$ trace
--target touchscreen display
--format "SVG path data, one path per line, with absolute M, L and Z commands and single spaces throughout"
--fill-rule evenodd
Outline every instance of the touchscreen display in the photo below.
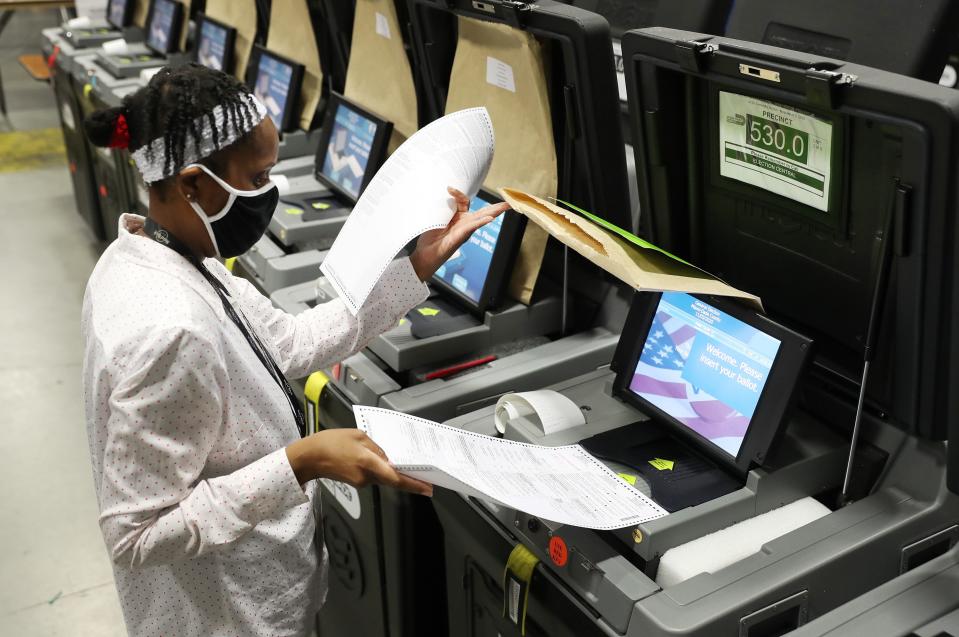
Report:
M 434 276 L 458 291 L 475 303 L 479 302 L 484 288 L 505 215 L 500 215 L 491 222 L 475 231 L 465 243 L 439 268 Z M 492 203 L 476 195 L 471 202 L 469 210 L 473 213 Z
M 338 103 L 333 125 L 321 171 L 326 178 L 337 184 L 347 193 L 355 199 L 359 197 L 377 130 L 378 124 L 354 111 L 347 104 Z
M 719 95 L 720 175 L 764 189 L 824 212 L 828 212 L 832 176 L 833 124 L 812 114 L 787 106 L 752 97 L 721 91 Z
M 198 47 L 198 60 L 200 64 L 215 70 L 223 71 L 226 55 L 226 48 L 228 36 L 228 30 L 205 19 L 202 23 Z
M 124 21 L 126 9 L 127 0 L 111 0 L 109 6 L 108 21 L 114 26 L 120 28 L 126 26 Z
M 285 110 L 290 97 L 293 69 L 290 65 L 276 59 L 264 52 L 260 58 L 254 92 L 255 96 L 265 105 L 269 114 L 278 130 L 282 130 Z
M 779 340 L 688 294 L 668 292 L 662 294 L 629 387 L 632 392 L 663 412 L 676 423 L 688 428 L 734 457 L 738 455 L 781 344 Z
M 168 0 L 155 0 L 151 19 L 147 36 L 147 44 L 155 50 L 165 52 L 169 50 L 170 40 L 172 30 L 175 11 L 175 5 Z

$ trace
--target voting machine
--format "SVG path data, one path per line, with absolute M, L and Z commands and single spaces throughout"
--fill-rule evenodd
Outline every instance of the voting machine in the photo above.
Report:
M 349 55 L 354 4 L 347 0 L 331 0 L 321 4 L 326 21 L 323 25 L 325 39 L 320 41 L 320 55 L 324 65 L 338 69 L 333 91 L 326 96 L 323 115 L 314 139 L 315 151 L 307 161 L 280 163 L 272 174 L 288 177 L 290 192 L 284 192 L 266 235 L 249 252 L 238 259 L 238 269 L 266 294 L 315 280 L 327 251 L 344 223 L 361 190 L 385 159 L 390 145 L 381 143 L 383 136 L 389 143 L 395 124 L 387 114 L 377 110 L 384 102 L 378 96 L 363 103 L 344 95 L 346 63 L 339 58 Z M 396 6 L 395 14 L 385 15 L 386 8 L 377 8 L 374 38 L 395 37 L 405 42 L 405 24 L 397 21 L 404 15 Z M 328 160 L 334 154 L 342 156 L 348 167 L 331 166 Z M 410 125 L 418 129 L 419 120 Z M 335 148 L 329 150 L 331 139 Z
M 610 533 L 568 527 L 441 490 L 433 498 L 445 538 L 450 634 L 521 634 L 516 621 L 504 612 L 504 567 L 518 558 L 538 564 L 526 580 L 525 634 L 574 635 L 780 635 L 949 551 L 956 541 L 959 500 L 947 489 L 947 426 L 956 416 L 950 390 L 958 363 L 948 351 L 954 317 L 951 247 L 956 240 L 954 183 L 959 162 L 954 141 L 959 121 L 959 96 L 948 89 L 871 68 L 759 44 L 655 27 L 624 35 L 624 56 L 645 230 L 649 239 L 762 299 L 769 319 L 815 343 L 780 429 L 764 430 L 779 442 L 746 451 L 746 441 L 716 421 L 729 417 L 729 409 L 709 410 L 678 390 L 687 382 L 698 392 L 722 391 L 697 374 L 716 361 L 685 338 L 693 324 L 677 319 L 693 305 L 661 302 L 655 294 L 638 294 L 610 371 L 599 370 L 552 386 L 582 408 L 585 423 L 547 436 L 535 416 L 519 416 L 505 425 L 505 437 L 549 446 L 579 442 L 607 461 L 638 489 L 652 493 L 673 481 L 686 445 L 627 453 L 648 438 L 646 417 L 656 420 L 664 410 L 684 409 L 697 438 L 732 453 L 746 474 L 724 489 L 714 479 L 701 486 L 714 490 L 682 501 L 658 498 L 670 513 L 658 520 Z M 845 498 L 841 498 L 867 343 L 874 352 L 862 413 L 862 430 Z M 487 407 L 447 423 L 480 433 L 493 433 L 493 408 Z M 672 353 L 631 327 L 638 319 L 662 323 L 652 334 L 671 340 Z M 690 364 L 691 355 L 699 368 L 681 382 L 661 375 Z M 741 416 L 750 406 L 726 404 Z
M 147 17 L 144 25 L 142 42 L 130 42 L 120 51 L 114 52 L 103 46 L 97 53 L 97 64 L 115 78 L 136 78 L 144 71 L 161 67 L 175 62 L 178 56 L 182 56 L 181 37 L 188 30 L 189 14 L 189 5 L 177 0 L 151 0 Z M 111 5 L 132 4 L 134 0 L 112 0 Z
M 308 412 L 316 426 L 353 426 L 353 404 L 388 406 L 391 399 L 404 393 L 413 401 L 402 410 L 430 417 L 456 413 L 459 405 L 494 399 L 496 394 L 555 373 L 557 368 L 593 369 L 607 362 L 626 311 L 626 295 L 584 259 L 570 273 L 569 337 L 560 339 L 562 311 L 562 251 L 553 249 L 543 266 L 547 281 L 528 307 L 508 297 L 481 312 L 464 312 L 468 327 L 414 337 L 413 330 L 419 328 L 409 319 L 370 348 L 309 379 L 306 386 Z M 427 580 L 434 581 L 443 570 L 435 522 L 428 502 L 402 494 L 373 488 L 359 491 L 340 485 L 325 486 L 326 534 L 334 562 L 329 602 L 320 615 L 320 630 L 335 632 L 351 625 L 368 634 L 442 634 L 443 604 L 420 593 Z M 490 25 L 513 24 L 526 40 L 527 29 L 549 44 L 554 82 L 548 95 L 561 148 L 568 148 L 558 169 L 560 193 L 576 191 L 598 206 L 615 199 L 616 223 L 629 226 L 622 152 L 599 156 L 600 169 L 584 165 L 601 147 L 622 149 L 608 25 L 601 17 L 569 6 L 543 2 L 536 11 L 494 3 L 500 13 Z M 484 301 L 460 263 L 450 262 L 432 285 L 437 295 L 424 306 L 426 322 L 435 300 L 475 309 Z M 454 8 L 439 4 L 423 6 L 420 18 L 411 6 L 411 18 L 426 21 L 445 38 L 457 35 L 439 29 L 458 15 L 481 16 L 485 13 L 471 7 Z M 293 312 L 333 296 L 323 283 L 307 282 L 289 304 L 275 294 L 273 302 Z M 419 355 L 422 362 L 391 367 L 375 350 L 393 350 L 397 360 Z M 488 264 L 482 243 L 494 243 L 487 238 L 473 244 L 465 258 L 476 264 Z M 498 134 L 497 152 L 503 152 L 522 140 Z M 496 243 L 507 245 L 509 216 L 503 220 Z M 420 375 L 417 366 L 442 372 L 441 376 Z M 576 117 L 575 131 L 563 120 Z M 580 93 L 588 83 L 594 95 Z M 495 191 L 480 196 L 498 200 Z

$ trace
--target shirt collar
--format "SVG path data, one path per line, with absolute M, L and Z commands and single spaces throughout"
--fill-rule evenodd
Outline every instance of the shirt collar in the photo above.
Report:
M 160 244 L 149 237 L 139 233 L 144 224 L 144 216 L 129 213 L 121 214 L 118 223 L 118 232 L 117 247 L 125 257 L 142 265 L 159 269 L 182 281 L 204 298 L 221 319 L 224 314 L 219 298 L 211 285 L 193 264 L 180 254 L 168 247 Z

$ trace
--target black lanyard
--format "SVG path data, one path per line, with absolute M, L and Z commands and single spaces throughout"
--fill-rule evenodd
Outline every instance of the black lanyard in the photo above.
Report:
M 243 335 L 254 352 L 286 396 L 301 436 L 305 436 L 307 432 L 305 418 L 300 404 L 291 386 L 276 363 L 245 318 L 229 301 L 230 294 L 224 285 L 206 268 L 201 259 L 194 255 L 186 245 L 147 216 L 144 226 L 144 230 L 148 237 L 180 254 L 193 264 L 213 287 L 220 299 L 226 313 Z

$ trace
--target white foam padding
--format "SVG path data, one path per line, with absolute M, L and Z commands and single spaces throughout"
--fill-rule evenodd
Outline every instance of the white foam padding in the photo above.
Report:
M 713 573 L 759 552 L 764 544 L 814 521 L 830 513 L 829 509 L 810 496 L 694 540 L 665 552 L 660 561 L 656 581 L 662 588 L 671 587 L 701 573 Z

